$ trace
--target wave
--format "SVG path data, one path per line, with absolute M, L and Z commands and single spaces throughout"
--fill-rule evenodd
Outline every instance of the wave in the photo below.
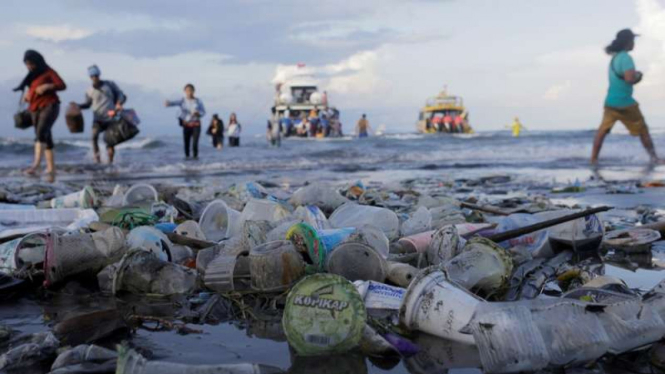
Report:
M 167 146 L 167 143 L 163 141 L 154 138 L 148 137 L 149 138 L 135 139 L 130 141 L 122 144 L 118 145 L 117 149 L 155 149 Z

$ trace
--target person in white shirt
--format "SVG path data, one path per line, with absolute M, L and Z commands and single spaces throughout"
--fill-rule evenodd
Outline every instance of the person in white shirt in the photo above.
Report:
M 240 136 L 242 129 L 241 124 L 237 121 L 237 117 L 235 113 L 231 113 L 229 120 L 229 124 L 227 129 L 227 133 L 229 138 L 229 147 L 240 147 Z

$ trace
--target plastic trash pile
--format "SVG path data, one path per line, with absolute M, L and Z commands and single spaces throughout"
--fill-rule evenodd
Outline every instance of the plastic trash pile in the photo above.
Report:
M 628 268 L 646 262 L 652 267 L 665 266 L 658 254 L 665 248 L 660 239 L 665 226 L 657 214 L 642 214 L 642 221 L 627 224 L 625 219 L 602 220 L 601 208 L 594 211 L 557 206 L 544 195 L 507 196 L 503 199 L 461 197 L 462 187 L 411 188 L 408 183 L 391 187 L 372 187 L 359 182 L 341 186 L 319 183 L 306 185 L 296 190 L 247 182 L 226 189 L 158 187 L 144 183 L 107 189 L 88 186 L 74 192 L 61 190 L 23 205 L 3 204 L 0 214 L 0 296 L 5 304 L 28 295 L 47 301 L 55 295 L 83 289 L 107 302 L 128 298 L 171 300 L 160 315 L 115 306 L 57 323 L 49 333 L 23 334 L 1 325 L 0 333 L 0 371 L 20 370 L 31 365 L 50 366 L 51 373 L 176 373 L 279 373 L 283 369 L 255 364 L 186 365 L 148 359 L 131 341 L 132 331 L 152 324 L 184 334 L 197 333 L 196 324 L 244 321 L 246 326 L 272 320 L 298 357 L 326 357 L 343 353 L 401 360 L 411 373 L 437 372 L 454 367 L 477 367 L 488 373 L 522 372 L 568 368 L 590 369 L 612 359 L 648 354 L 652 367 L 659 367 L 663 349 L 658 343 L 665 334 L 665 281 L 650 290 L 633 289 L 621 280 L 604 274 L 605 262 Z M 494 178 L 466 182 L 466 187 L 480 183 L 495 188 L 506 180 Z M 119 331 L 126 331 L 122 339 L 107 339 Z

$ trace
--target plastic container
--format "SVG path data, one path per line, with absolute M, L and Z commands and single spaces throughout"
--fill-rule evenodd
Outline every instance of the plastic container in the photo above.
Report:
M 355 281 L 354 284 L 363 299 L 367 309 L 376 309 L 399 310 L 404 296 L 406 292 L 406 289 L 389 285 L 383 283 L 372 281 Z
M 268 200 L 251 199 L 244 208 L 241 214 L 240 221 L 243 223 L 247 221 L 262 221 L 277 222 L 290 216 L 290 212 L 282 205 L 274 201 Z
M 469 290 L 480 290 L 486 294 L 492 294 L 506 286 L 512 274 L 513 264 L 512 258 L 507 251 L 488 239 L 478 237 L 470 239 L 461 252 L 441 266 L 445 269 L 450 279 Z
M 316 274 L 305 278 L 293 287 L 287 298 L 282 321 L 283 327 L 289 343 L 299 355 L 308 356 L 347 352 L 359 344 L 366 322 L 366 311 L 361 297 L 352 283 L 342 277 L 330 274 Z
M 350 241 L 341 244 L 327 256 L 325 269 L 332 274 L 338 274 L 351 281 L 362 280 L 371 280 L 379 282 L 383 282 L 386 278 L 388 270 L 386 259 L 377 251 L 368 245 L 358 242 Z
M 318 207 L 324 211 L 330 212 L 349 201 L 339 193 L 335 187 L 322 183 L 314 183 L 301 188 L 294 192 L 294 193 L 289 201 L 293 206 L 302 206 L 313 205 Z
M 432 219 L 432 215 L 426 207 L 422 206 L 416 210 L 409 219 L 402 223 L 401 228 L 401 236 L 408 236 L 417 234 L 429 231 L 431 229 Z
M 310 260 L 321 269 L 325 266 L 326 260 L 329 255 L 339 244 L 348 239 L 350 235 L 357 230 L 354 228 L 347 228 L 326 230 L 316 231 L 313 227 L 306 223 L 299 223 L 292 226 L 286 233 L 286 239 L 294 243 L 295 248 L 302 253 L 307 253 Z
M 63 196 L 51 199 L 50 204 L 51 208 L 81 208 L 85 209 L 92 208 L 96 205 L 97 199 L 94 191 L 91 186 L 85 186 L 81 191 L 73 193 Z
M 225 202 L 221 200 L 214 200 L 205 207 L 199 220 L 199 225 L 207 240 L 215 242 L 219 242 L 224 239 L 233 237 L 239 234 L 242 227 L 240 221 L 240 212 L 229 208 Z
M 367 224 L 375 226 L 382 230 L 389 240 L 397 239 L 399 235 L 399 220 L 396 214 L 392 211 L 388 209 L 371 206 L 360 205 L 355 203 L 349 202 L 336 209 L 330 217 L 329 221 L 333 227 L 339 228 L 348 227 L 354 227 L 359 228 Z
M 290 241 L 275 241 L 253 248 L 250 252 L 249 257 L 250 263 L 251 285 L 254 290 L 265 292 L 270 292 L 283 291 L 292 285 L 305 274 L 305 264 L 302 258 Z
M 460 333 L 461 329 L 468 324 L 477 306 L 484 301 L 466 290 L 450 281 L 442 270 L 436 267 L 430 267 L 418 274 L 407 290 L 400 308 L 400 324 L 409 329 L 421 331 L 446 339 L 467 344 L 474 344 L 473 335 Z
M 133 185 L 124 193 L 123 202 L 123 206 L 134 206 L 141 203 L 150 202 L 158 202 L 158 193 L 152 185 L 140 183 Z

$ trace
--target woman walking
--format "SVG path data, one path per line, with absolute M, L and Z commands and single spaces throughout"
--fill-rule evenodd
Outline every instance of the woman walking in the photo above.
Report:
M 230 147 L 240 147 L 240 134 L 242 130 L 240 123 L 238 123 L 236 114 L 232 113 L 230 116 L 228 128 L 229 144 Z
M 185 97 L 179 100 L 165 102 L 165 107 L 177 106 L 180 108 L 179 119 L 179 123 L 183 130 L 184 149 L 186 158 L 189 159 L 190 155 L 190 143 L 193 151 L 193 159 L 198 159 L 198 145 L 201 129 L 201 119 L 205 114 L 205 109 L 202 101 L 194 96 L 195 92 L 195 88 L 193 84 L 189 83 L 184 87 Z
M 32 166 L 24 171 L 28 175 L 36 175 L 39 171 L 43 155 L 45 156 L 47 167 L 48 182 L 54 182 L 56 172 L 51 129 L 59 114 L 60 101 L 56 92 L 66 90 L 66 85 L 57 72 L 50 68 L 41 54 L 33 50 L 27 50 L 23 60 L 28 70 L 28 74 L 14 91 L 23 91 L 27 86 L 28 90 L 23 99 L 30 104 L 28 108 L 35 129 L 34 160 Z
M 219 118 L 218 114 L 214 114 L 212 118 L 211 122 L 207 131 L 207 134 L 212 137 L 212 143 L 215 148 L 222 151 L 224 140 L 224 124 L 221 118 Z

